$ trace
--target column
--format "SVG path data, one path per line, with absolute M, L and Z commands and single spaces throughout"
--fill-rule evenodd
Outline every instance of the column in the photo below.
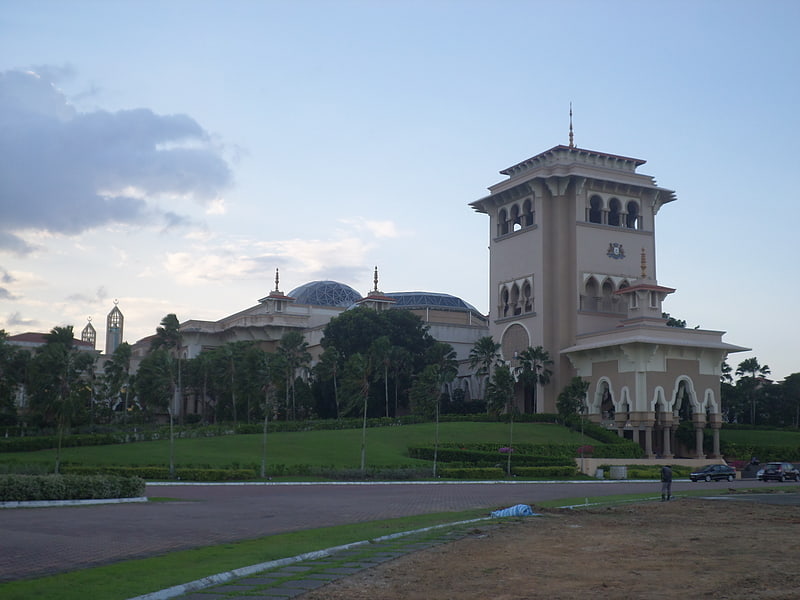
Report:
M 651 459 L 654 458 L 652 439 L 652 427 L 648 425 L 643 427 L 643 431 L 645 436 L 645 449 L 647 457 Z
M 672 458 L 673 456 L 671 449 L 671 426 L 665 424 L 663 428 L 663 458 Z
M 706 458 L 703 450 L 703 438 L 704 428 L 702 424 L 695 424 L 696 446 L 696 457 L 700 459 Z

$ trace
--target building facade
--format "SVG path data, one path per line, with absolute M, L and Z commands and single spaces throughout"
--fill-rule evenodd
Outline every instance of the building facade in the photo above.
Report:
M 575 375 L 589 382 L 588 417 L 640 442 L 650 455 L 672 456 L 678 416 L 689 414 L 696 426 L 699 444 L 694 451 L 702 454 L 702 430 L 708 422 L 715 428 L 715 454 L 719 454 L 717 431 L 722 419 L 719 401 L 721 366 L 727 353 L 746 349 L 721 342 L 722 333 L 667 327 L 661 308 L 662 299 L 675 290 L 658 285 L 656 277 L 655 224 L 659 209 L 676 199 L 674 191 L 658 186 L 652 177 L 635 172 L 643 160 L 578 148 L 571 144 L 552 148 L 500 172 L 508 178 L 489 188 L 489 195 L 471 203 L 473 209 L 490 217 L 490 332 L 513 369 L 515 356 L 529 347 L 542 347 L 553 359 L 551 382 L 538 390 L 536 412 L 556 412 L 556 398 Z M 517 389 L 517 407 L 522 406 L 522 391 Z

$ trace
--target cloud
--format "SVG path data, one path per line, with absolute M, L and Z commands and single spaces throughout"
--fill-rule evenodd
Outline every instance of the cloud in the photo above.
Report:
M 19 299 L 18 297 L 8 290 L 3 284 L 10 284 L 15 282 L 16 278 L 9 273 L 8 271 L 1 267 L 0 268 L 0 299 L 11 300 Z
M 371 220 L 361 217 L 356 218 L 340 219 L 339 222 L 357 230 L 367 232 L 377 238 L 397 238 L 401 235 L 393 221 L 381 221 Z
M 39 73 L 16 71 L 0 72 L 0 155 L 5 158 L 0 163 L 0 250 L 24 254 L 35 250 L 21 235 L 26 231 L 73 235 L 98 227 L 111 224 L 160 225 L 168 229 L 192 221 L 184 214 L 186 200 L 194 201 L 212 212 L 220 210 L 223 192 L 231 185 L 232 177 L 228 165 L 201 126 L 188 115 L 158 115 L 145 108 L 112 112 L 104 111 L 78 112 L 48 78 L 60 73 L 68 77 L 69 69 L 40 69 Z
M 15 312 L 9 315 L 6 321 L 9 326 L 15 326 L 34 327 L 39 324 L 37 320 L 31 319 L 27 319 L 22 317 L 21 313 Z
M 93 305 L 104 301 L 108 298 L 108 294 L 104 286 L 100 286 L 96 291 L 94 295 L 80 293 L 72 294 L 67 297 L 67 301 L 73 304 L 79 304 L 77 303 Z
M 167 254 L 163 267 L 170 277 L 182 284 L 195 285 L 213 282 L 268 278 L 277 266 L 284 272 L 290 271 L 292 280 L 311 280 L 319 278 L 335 278 L 348 279 L 362 273 L 369 263 L 367 259 L 375 246 L 373 242 L 351 232 L 340 232 L 342 236 L 324 240 L 293 239 L 270 241 L 235 240 L 213 246 L 206 244 L 190 251 Z

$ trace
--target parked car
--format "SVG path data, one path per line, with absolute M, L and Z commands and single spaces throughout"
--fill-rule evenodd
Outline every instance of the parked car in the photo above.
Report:
M 709 465 L 698 471 L 690 473 L 691 482 L 704 481 L 708 481 L 706 482 L 724 480 L 733 481 L 736 476 L 736 469 L 727 465 L 718 464 L 714 465 Z
M 793 480 L 796 482 L 800 481 L 800 471 L 792 463 L 784 462 L 770 462 L 764 467 L 764 471 L 761 479 L 764 481 L 776 480 L 774 481 L 784 481 Z

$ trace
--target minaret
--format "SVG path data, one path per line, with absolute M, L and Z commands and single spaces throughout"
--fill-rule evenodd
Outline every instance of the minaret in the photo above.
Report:
M 293 303 L 295 299 L 285 295 L 279 288 L 279 269 L 276 267 L 275 274 L 275 289 L 267 296 L 258 301 L 267 307 L 267 312 L 274 313 L 278 313 L 283 312 L 288 304 Z
M 97 348 L 96 347 L 96 332 L 95 328 L 91 325 L 91 315 L 87 319 L 87 323 L 82 331 L 81 336 L 81 341 L 91 343 L 93 349 Z
M 107 330 L 105 351 L 106 355 L 111 355 L 122 342 L 124 322 L 124 317 L 118 307 L 119 300 L 114 300 L 114 307 L 109 313 L 107 317 Z
M 374 288 L 370 291 L 366 297 L 361 299 L 357 304 L 360 306 L 367 306 L 379 312 L 389 308 L 396 303 L 396 299 L 389 296 L 385 296 L 378 288 L 378 269 L 376 265 L 374 272 Z

